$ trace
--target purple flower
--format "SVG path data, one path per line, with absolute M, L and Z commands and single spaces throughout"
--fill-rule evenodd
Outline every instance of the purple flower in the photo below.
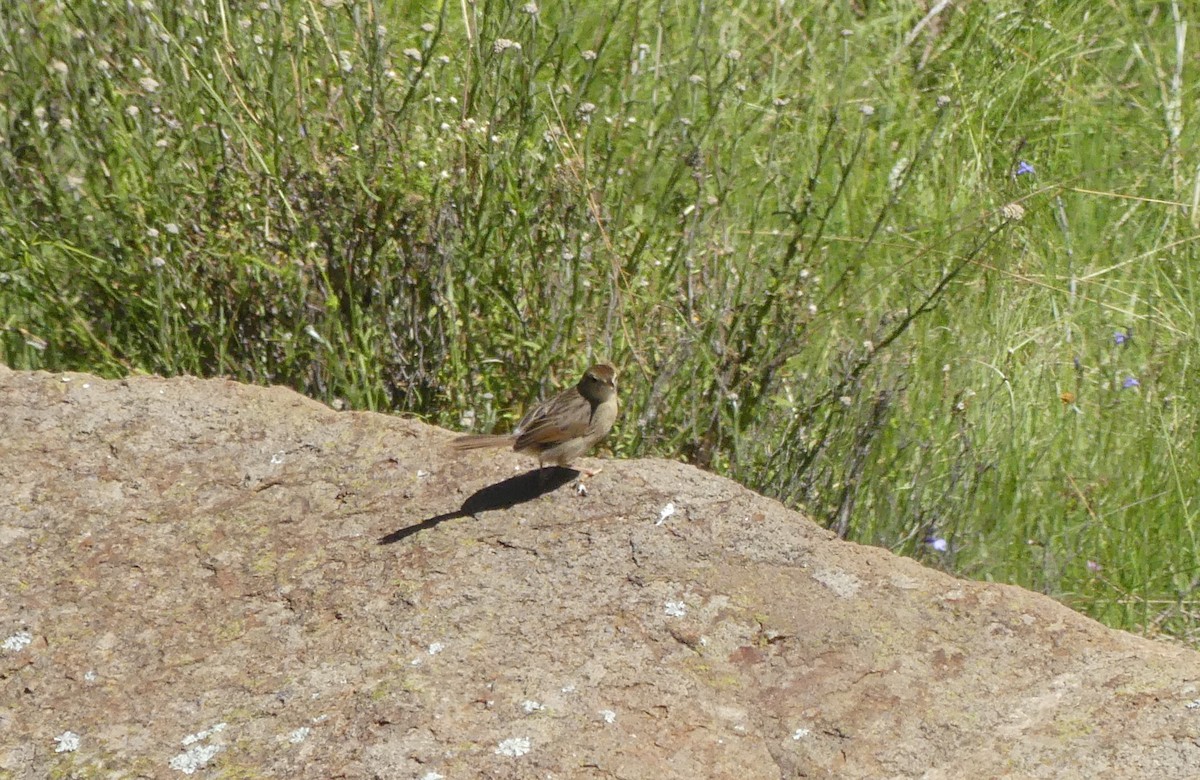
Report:
M 948 549 L 948 543 L 946 539 L 941 537 L 936 537 L 931 535 L 925 538 L 925 543 L 936 551 L 945 553 Z
M 1131 336 L 1128 332 L 1116 331 L 1113 337 L 1116 345 L 1121 346 L 1125 344 L 1130 340 Z
M 1089 571 L 1094 572 L 1098 572 L 1102 570 L 1103 566 L 1095 561 L 1091 560 L 1086 560 L 1086 567 Z
M 1015 176 L 1030 175 L 1035 173 L 1034 167 L 1026 161 L 1020 161 L 1015 172 Z
M 1134 376 L 1129 376 L 1125 378 L 1122 384 L 1123 389 L 1128 389 L 1140 387 L 1140 383 Z

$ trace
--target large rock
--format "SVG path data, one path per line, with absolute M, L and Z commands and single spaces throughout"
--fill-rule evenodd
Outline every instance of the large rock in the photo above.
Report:
M 881 550 L 840 542 L 798 514 L 719 477 L 664 460 L 609 461 L 581 494 L 557 471 L 540 481 L 527 460 L 508 452 L 449 454 L 448 433 L 413 420 L 332 410 L 289 391 L 194 379 L 105 381 L 79 374 L 23 373 L 0 369 L 0 777 L 171 777 L 187 771 L 210 777 L 486 778 L 897 778 L 1066 777 L 1195 778 L 1200 773 L 1200 656 L 1189 650 L 1110 630 L 1042 596 L 1012 587 L 961 581 Z

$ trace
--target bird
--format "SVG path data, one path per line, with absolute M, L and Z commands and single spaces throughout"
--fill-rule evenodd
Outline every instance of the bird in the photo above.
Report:
M 451 442 L 453 449 L 462 450 L 511 446 L 515 452 L 537 456 L 540 469 L 549 464 L 565 467 L 606 437 L 613 427 L 618 411 L 615 368 L 608 364 L 598 364 L 590 367 L 577 384 L 542 402 L 528 411 L 511 434 L 477 434 L 461 436 Z M 590 477 L 599 471 L 583 471 Z

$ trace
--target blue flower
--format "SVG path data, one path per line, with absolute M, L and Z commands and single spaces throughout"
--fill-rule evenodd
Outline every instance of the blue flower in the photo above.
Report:
M 1030 175 L 1036 174 L 1033 166 L 1026 161 L 1020 161 L 1015 172 L 1015 176 Z
M 948 549 L 948 543 L 946 539 L 941 537 L 936 537 L 932 535 L 926 537 L 925 542 L 926 544 L 936 551 L 945 553 Z
M 1136 378 L 1132 376 L 1128 376 L 1123 382 L 1122 386 L 1124 389 L 1128 389 L 1140 387 L 1140 382 Z

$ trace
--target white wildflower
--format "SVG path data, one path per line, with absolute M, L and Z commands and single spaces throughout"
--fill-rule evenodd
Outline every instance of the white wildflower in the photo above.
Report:
M 900 188 L 904 181 L 904 174 L 909 165 L 910 161 L 908 157 L 901 157 L 894 165 L 890 171 L 888 177 L 888 187 L 890 192 L 896 192 Z
M 1018 203 L 1015 202 L 1004 205 L 1001 209 L 1001 213 L 1004 218 L 1008 220 L 1015 221 L 1021 220 L 1025 213 L 1024 207 Z

